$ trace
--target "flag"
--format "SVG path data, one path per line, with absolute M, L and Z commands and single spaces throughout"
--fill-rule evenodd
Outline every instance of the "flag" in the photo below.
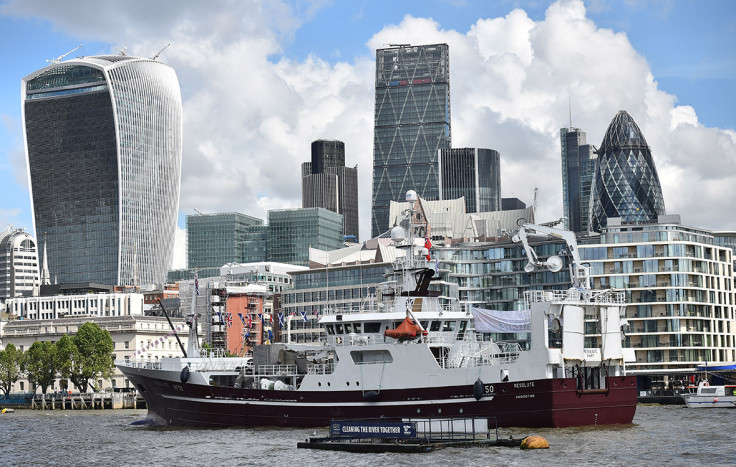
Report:
M 250 337 L 250 333 L 248 329 L 246 329 L 246 332 L 245 337 L 248 338 Z
M 290 316 L 294 317 L 295 315 L 296 317 L 296 313 L 293 311 L 291 311 L 290 314 Z
M 300 312 L 305 322 L 309 321 L 308 320 L 306 311 L 302 311 Z
M 252 318 L 250 314 L 248 314 L 247 317 L 247 327 L 250 328 L 252 327 Z
M 217 311 L 217 314 L 219 318 L 220 323 L 224 325 L 225 324 L 221 313 L 220 311 Z
M 248 326 L 246 324 L 246 323 L 245 319 L 242 313 L 237 313 L 244 327 Z
M 198 274 L 196 270 L 195 272 L 194 282 L 195 288 L 195 292 L 198 297 L 200 295 L 198 281 Z
M 268 333 L 268 340 L 273 341 L 273 334 L 271 330 L 269 328 Z
M 429 250 L 431 249 L 432 245 L 432 244 L 428 236 L 426 234 L 425 237 L 425 241 L 424 248 L 428 249 L 427 250 L 427 253 L 426 258 L 428 262 L 431 258 L 430 257 Z
M 284 327 L 284 316 L 280 311 L 278 314 L 279 327 L 282 328 Z
M 232 313 L 228 313 L 227 312 L 226 317 L 227 326 L 230 327 L 232 326 Z
M 435 269 L 435 275 L 438 274 L 438 267 L 439 261 L 436 257 L 435 262 L 435 266 L 434 271 Z
M 258 313 L 258 316 L 261 321 L 262 325 L 264 324 L 264 317 L 262 313 Z

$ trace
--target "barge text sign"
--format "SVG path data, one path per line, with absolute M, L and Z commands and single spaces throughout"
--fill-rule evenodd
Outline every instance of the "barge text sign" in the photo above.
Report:
M 412 422 L 364 422 L 350 421 L 348 422 L 331 422 L 330 435 L 333 437 L 373 438 L 416 438 L 416 424 Z

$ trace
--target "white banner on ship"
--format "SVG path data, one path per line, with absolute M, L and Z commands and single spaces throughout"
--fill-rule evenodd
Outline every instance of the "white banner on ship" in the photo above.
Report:
M 512 310 L 508 311 L 496 310 L 490 310 L 474 307 L 472 309 L 475 325 L 476 332 L 497 333 L 505 333 L 526 332 L 531 331 L 531 310 Z

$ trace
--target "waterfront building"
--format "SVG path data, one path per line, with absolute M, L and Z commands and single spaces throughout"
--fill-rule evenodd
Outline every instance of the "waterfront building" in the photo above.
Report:
M 187 264 L 189 269 L 200 268 L 218 268 L 227 263 L 236 262 L 242 262 L 247 255 L 245 248 L 250 226 L 258 227 L 263 225 L 263 220 L 236 212 L 226 213 L 198 214 L 187 216 Z
M 624 222 L 620 219 L 610 217 L 598 240 L 591 237 L 591 242 L 580 245 L 580 252 L 584 262 L 589 263 L 595 286 L 615 288 L 626 292 L 629 327 L 625 344 L 635 349 L 637 362 L 628 366 L 628 371 L 635 374 L 660 375 L 648 377 L 649 383 L 666 381 L 667 377 L 678 379 L 684 374 L 697 372 L 698 366 L 730 364 L 736 363 L 736 326 L 733 257 L 732 248 L 718 245 L 711 231 L 681 225 L 679 215 L 659 216 L 658 223 Z
M 358 193 L 357 166 L 353 168 L 345 167 L 345 146 L 342 141 L 332 140 L 317 140 L 311 144 L 311 161 L 302 164 L 302 208 L 321 207 L 344 215 L 345 235 L 357 240 L 359 236 Z
M 464 196 L 466 213 L 501 211 L 501 205 L 500 154 L 496 151 L 491 149 L 477 148 L 453 148 L 438 150 L 439 188 L 440 200 L 456 199 Z
M 343 220 L 342 215 L 323 208 L 302 208 L 297 209 L 272 210 L 268 212 L 268 256 L 270 261 L 306 266 L 309 262 L 309 247 L 327 250 L 342 248 L 344 239 Z
M 56 342 L 65 334 L 71 337 L 75 335 L 80 326 L 87 322 L 92 322 L 109 332 L 113 342 L 113 359 L 125 360 L 136 359 L 148 360 L 154 363 L 165 357 L 177 357 L 183 355 L 166 317 L 132 315 L 123 316 L 97 317 L 86 316 L 39 320 L 26 319 L 9 321 L 0 323 L 0 339 L 3 345 L 14 344 L 16 348 L 26 352 L 35 341 L 45 341 Z M 133 387 L 117 368 L 110 379 L 96 381 L 102 391 Z M 188 327 L 182 318 L 171 318 L 173 325 L 186 350 L 188 343 Z M 27 379 L 23 378 L 14 384 L 14 390 L 21 392 L 34 392 L 37 388 L 30 387 Z M 75 389 L 70 381 L 57 379 L 50 390 Z
M 607 219 L 612 217 L 621 218 L 626 222 L 656 222 L 658 215 L 665 215 L 665 205 L 659 180 L 650 149 L 638 126 L 627 112 L 622 110 L 612 120 L 606 132 L 598 152 L 598 162 L 595 167 L 592 185 L 589 226 L 591 231 L 598 232 L 607 225 Z
M 596 157 L 592 145 L 586 144 L 586 133 L 579 129 L 570 127 L 560 129 L 562 172 L 563 200 L 564 225 L 566 229 L 575 232 L 587 232 L 589 228 L 588 223 L 592 180 L 595 169 Z
M 373 175 L 371 227 L 372 236 L 376 237 L 389 229 L 389 210 L 391 201 L 402 200 L 408 190 L 412 189 L 425 199 L 440 200 L 437 150 L 451 148 L 451 134 L 449 48 L 447 44 L 420 45 L 398 45 L 376 51 L 375 105 Z
M 139 316 L 144 314 L 144 294 L 136 293 L 104 292 L 100 293 L 68 293 L 39 296 L 10 298 L 6 302 L 7 312 L 21 319 L 36 320 L 52 320 L 66 317 L 85 316 L 103 317 L 118 316 Z
M 173 68 L 158 61 L 120 54 L 77 58 L 62 62 L 58 61 L 23 78 L 21 92 L 24 138 L 32 205 L 35 237 L 46 237 L 49 269 L 52 277 L 59 282 L 97 282 L 116 285 L 163 284 L 172 259 L 179 200 L 182 148 L 182 106 L 178 80 Z
M 40 284 L 38 253 L 36 242 L 34 238 L 22 229 L 15 229 L 10 227 L 6 230 L 0 232 L 0 302 L 8 298 L 33 295 Z

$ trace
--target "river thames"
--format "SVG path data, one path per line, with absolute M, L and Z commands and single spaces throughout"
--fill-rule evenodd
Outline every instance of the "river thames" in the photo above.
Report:
M 542 435 L 549 441 L 550 450 L 522 451 L 517 448 L 484 447 L 443 449 L 424 454 L 357 454 L 297 449 L 296 443 L 316 434 L 320 436 L 328 434 L 326 428 L 309 429 L 253 428 L 223 429 L 160 428 L 130 424 L 145 417 L 145 410 L 63 411 L 41 411 L 19 410 L 14 413 L 0 415 L 0 430 L 3 439 L 0 461 L 3 465 L 209 465 L 372 466 L 381 464 L 402 465 L 601 465 L 736 465 L 736 409 L 688 409 L 683 406 L 639 405 L 632 425 L 558 429 L 504 429 L 500 432 L 506 436 Z

